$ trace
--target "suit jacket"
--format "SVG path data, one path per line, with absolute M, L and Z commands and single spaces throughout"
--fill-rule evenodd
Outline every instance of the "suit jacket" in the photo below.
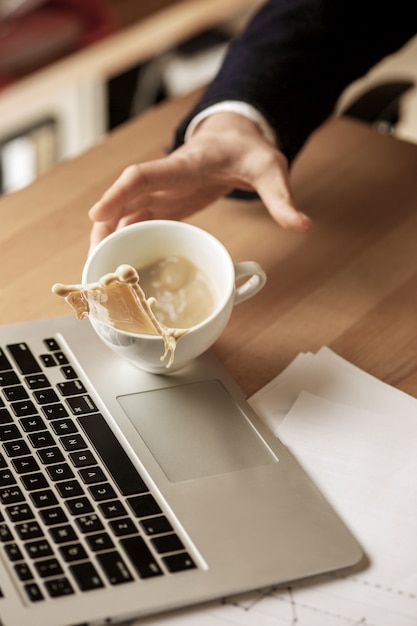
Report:
M 195 107 L 177 129 L 174 142 L 174 148 L 183 142 L 184 132 L 192 117 L 207 106 L 223 100 L 241 100 L 252 104 L 264 115 L 276 132 L 281 149 L 291 162 L 312 132 L 332 113 L 336 102 L 343 89 L 385 56 L 399 48 L 417 32 L 417 0 L 268 0 L 259 10 L 242 34 L 232 42 L 220 71 Z

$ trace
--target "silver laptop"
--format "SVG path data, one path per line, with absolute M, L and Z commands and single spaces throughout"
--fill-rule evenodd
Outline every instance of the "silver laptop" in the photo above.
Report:
M 168 376 L 149 375 L 120 359 L 97 338 L 88 321 L 79 322 L 74 317 L 0 327 L 0 557 L 0 619 L 2 626 L 61 626 L 114 623 L 354 565 L 363 557 L 360 546 L 284 447 L 251 411 L 240 390 L 210 351 L 186 369 Z

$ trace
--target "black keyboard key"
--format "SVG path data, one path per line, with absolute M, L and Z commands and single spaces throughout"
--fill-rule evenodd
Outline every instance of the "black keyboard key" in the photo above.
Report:
M 75 541 L 78 538 L 74 530 L 68 523 L 64 525 L 50 528 L 49 531 L 55 543 L 59 544 L 71 542 Z
M 11 423 L 12 424 L 0 425 L 0 441 L 7 441 L 21 438 L 20 431 L 16 425 Z
M 4 548 L 9 560 L 13 562 L 23 560 L 23 555 L 19 547 L 16 543 L 7 543 Z
M 74 478 L 74 474 L 69 465 L 65 463 L 60 464 L 47 466 L 46 470 L 50 478 L 55 482 L 69 479 Z
M 52 446 L 54 445 L 55 441 L 53 437 L 50 432 L 46 431 L 42 431 L 31 434 L 29 434 L 28 438 L 31 444 L 34 448 L 39 449 Z
M 52 549 L 49 543 L 46 539 L 40 539 L 35 541 L 25 542 L 25 549 L 30 558 L 37 559 L 53 555 Z
M 65 436 L 60 438 L 60 441 L 63 447 L 67 451 L 72 451 L 86 449 L 87 445 L 83 438 L 80 434 L 76 433 L 74 434 Z
M 96 483 L 106 482 L 107 478 L 102 469 L 97 466 L 93 466 L 93 467 L 81 469 L 79 470 L 79 474 L 81 478 L 84 483 L 90 485 Z
M 63 435 L 72 434 L 77 432 L 77 428 L 76 424 L 69 417 L 68 419 L 62 419 L 56 420 L 51 423 L 52 428 L 56 435 L 60 436 Z
M 36 432 L 45 429 L 45 424 L 43 420 L 39 415 L 19 419 L 21 425 L 23 429 L 26 433 Z
M 56 525 L 66 523 L 68 519 L 63 509 L 59 507 L 54 507 L 43 509 L 39 511 L 41 517 L 44 523 L 48 526 Z
M 16 525 L 16 531 L 18 535 L 21 540 L 26 541 L 43 537 L 43 532 L 38 522 L 34 520 L 26 522 Z
M 51 386 L 47 378 L 42 372 L 38 374 L 33 374 L 25 377 L 26 385 L 32 390 L 42 389 Z
M 54 355 L 59 365 L 67 365 L 69 362 L 66 356 L 63 352 L 57 351 L 59 352 L 54 352 Z
M 20 380 L 17 374 L 12 370 L 8 370 L 10 371 L 1 371 L 0 374 L 0 387 L 4 387 L 12 385 L 16 385 L 20 383 Z
M 36 460 L 33 456 L 25 456 L 21 457 L 12 459 L 12 464 L 17 473 L 22 474 L 31 472 L 35 472 L 39 470 L 39 466 Z
M 73 515 L 83 515 L 89 513 L 93 513 L 94 509 L 89 499 L 85 497 L 75 497 L 77 498 L 72 498 L 66 501 L 66 505 L 69 511 Z
M 98 533 L 90 535 L 87 535 L 86 539 L 90 547 L 94 552 L 98 552 L 114 548 L 114 544 L 111 538 L 107 533 L 103 532 L 104 533 Z
M 124 506 L 120 500 L 115 500 L 111 501 L 105 502 L 99 504 L 99 508 L 106 519 L 110 519 L 118 517 L 122 517 L 127 515 L 127 512 Z
M 9 411 L 5 408 L 0 408 L 0 424 L 5 424 L 9 423 L 13 421 L 13 419 Z
M 10 362 L 7 357 L 3 350 L 0 347 L 0 371 L 8 370 L 12 369 Z
M 21 385 L 15 385 L 11 387 L 7 387 L 3 389 L 3 393 L 7 401 L 11 402 L 29 399 L 29 396 L 25 388 Z
M 162 512 L 159 506 L 154 498 L 151 494 L 144 494 L 144 495 L 132 497 L 128 498 L 127 501 L 133 512 L 135 516 L 140 518 L 155 515 L 163 513 Z
M 21 480 L 25 488 L 29 491 L 41 489 L 48 487 L 48 483 L 44 475 L 38 471 L 34 473 L 28 474 L 21 477 Z
M 17 417 L 24 417 L 37 414 L 37 410 L 34 404 L 31 400 L 26 401 L 19 401 L 11 403 L 11 407 L 13 411 Z
M 79 418 L 79 422 L 97 451 L 119 488 L 123 495 L 130 495 L 147 492 L 148 488 L 122 446 L 102 415 L 96 414 Z
M 52 559 L 47 559 L 36 562 L 35 566 L 38 573 L 41 578 L 46 578 L 63 574 L 63 570 L 60 564 L 56 558 L 50 558 Z
M 44 344 L 48 350 L 52 351 L 56 351 L 61 349 L 59 345 L 59 344 L 55 338 L 48 338 L 44 339 Z
M 26 343 L 19 343 L 15 344 L 10 344 L 6 346 L 12 356 L 22 374 L 31 374 L 37 372 L 41 372 L 41 369 L 36 359 L 32 353 L 30 349 Z
M 23 503 L 19 504 L 13 505 L 6 507 L 6 512 L 10 520 L 15 523 L 18 522 L 22 522 L 28 520 L 35 518 L 34 517 L 33 513 L 29 505 Z
M 40 354 L 40 359 L 43 365 L 47 368 L 56 367 L 58 364 L 53 354 Z
M 75 467 L 80 468 L 85 467 L 94 466 L 97 462 L 93 454 L 90 450 L 84 450 L 80 451 L 76 451 L 69 454 L 69 458 L 70 458 Z
M 14 539 L 13 534 L 7 525 L 1 522 L 0 527 L 0 543 L 4 543 L 15 540 Z
M 97 559 L 104 571 L 111 585 L 116 585 L 132 581 L 133 578 L 123 559 L 118 552 L 114 551 L 96 555 Z
M 65 397 L 78 395 L 85 394 L 87 390 L 86 389 L 83 384 L 80 380 L 70 380 L 62 383 L 58 383 L 57 387 L 60 393 Z
M 50 404 L 59 402 L 59 398 L 55 391 L 51 388 L 45 388 L 45 389 L 34 391 L 33 394 L 37 403 L 41 405 Z
M 7 467 L 7 463 L 5 458 L 3 454 L 0 451 L 0 469 L 8 468 Z
M 77 378 L 78 378 L 78 376 L 73 367 L 69 365 L 64 365 L 60 370 L 65 379 L 70 380 Z
M 90 562 L 85 562 L 72 565 L 69 568 L 76 581 L 78 585 L 82 591 L 87 591 L 97 589 L 103 587 L 104 585 L 94 565 Z
M 58 463 L 64 461 L 64 457 L 60 449 L 56 445 L 55 447 L 51 447 L 43 449 L 38 450 L 37 453 L 41 461 L 44 465 L 48 465 Z
M 16 483 L 16 480 L 13 474 L 10 470 L 6 469 L 2 470 L 0 470 L 0 487 L 11 485 Z
M 19 486 L 13 485 L 14 486 L 6 487 L 0 489 L 0 502 L 4 505 L 13 504 L 25 501 L 25 497 Z
M 173 573 L 193 569 L 197 568 L 193 560 L 188 553 L 184 552 L 182 553 L 174 554 L 163 557 L 163 561 L 170 572 Z
M 176 534 L 172 533 L 171 534 L 165 535 L 158 537 L 152 538 L 152 543 L 159 554 L 160 553 L 164 553 L 175 552 L 179 551 L 184 550 L 184 545 Z
M 104 526 L 99 517 L 95 514 L 88 514 L 90 515 L 81 516 L 76 518 L 76 522 L 78 526 L 82 533 L 87 534 L 104 530 Z
M 44 599 L 44 597 L 37 583 L 33 582 L 26 584 L 25 587 L 25 591 L 28 597 L 31 602 L 36 602 L 40 601 Z
M 43 508 L 53 506 L 58 504 L 58 501 L 54 493 L 51 489 L 45 489 L 43 490 L 31 492 L 30 496 L 33 503 L 37 508 Z
M 29 447 L 23 439 L 13 440 L 15 441 L 4 442 L 3 447 L 8 457 L 12 458 L 16 457 L 20 457 L 24 455 L 29 455 L 30 451 Z
M 162 575 L 162 572 L 160 568 L 142 537 L 138 536 L 134 536 L 121 539 L 120 542 L 127 554 L 130 560 L 141 578 L 147 578 Z
M 14 565 L 14 568 L 19 580 L 23 581 L 27 581 L 33 579 L 33 576 L 31 571 L 28 565 L 27 564 L 22 562 L 23 563 L 18 563 Z
M 82 415 L 97 412 L 98 409 L 88 394 L 83 396 L 76 396 L 65 398 L 71 410 L 74 415 Z
M 163 516 L 154 517 L 147 519 L 143 520 L 142 519 L 140 523 L 146 534 L 153 536 L 154 535 L 165 533 L 169 532 L 173 530 L 172 525 L 166 517 L 162 515 Z
M 87 553 L 85 549 L 80 542 L 74 542 L 60 547 L 59 550 L 62 556 L 66 562 L 73 562 L 87 559 L 88 557 Z
M 117 497 L 115 491 L 112 486 L 108 483 L 103 483 L 98 485 L 94 485 L 88 488 L 88 490 L 92 496 L 94 500 L 99 502 L 101 501 L 113 499 Z
M 126 518 L 111 521 L 110 526 L 113 532 L 117 536 L 124 536 L 134 534 L 138 534 L 138 530 L 134 523 L 130 518 L 126 517 Z
M 64 418 L 69 416 L 68 412 L 64 406 L 60 403 L 56 403 L 58 404 L 44 405 L 41 407 L 43 413 L 48 420 L 54 420 Z
M 70 480 L 57 483 L 56 488 L 60 496 L 65 499 L 83 495 L 84 491 L 80 484 L 77 480 Z
M 45 586 L 50 596 L 53 598 L 61 597 L 73 594 L 74 592 L 70 582 L 66 577 L 62 577 L 62 578 L 45 581 Z

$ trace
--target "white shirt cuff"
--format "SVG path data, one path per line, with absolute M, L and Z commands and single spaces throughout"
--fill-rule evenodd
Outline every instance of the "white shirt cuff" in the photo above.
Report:
M 277 146 L 277 139 L 274 131 L 266 119 L 256 108 L 249 104 L 241 101 L 227 100 L 212 105 L 203 110 L 192 119 L 186 130 L 184 137 L 185 143 L 189 140 L 199 123 L 214 113 L 225 112 L 230 112 L 239 114 L 249 119 L 255 123 L 264 137 L 273 145 Z

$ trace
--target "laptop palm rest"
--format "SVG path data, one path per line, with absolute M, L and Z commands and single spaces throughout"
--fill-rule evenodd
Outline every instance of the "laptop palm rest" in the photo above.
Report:
M 204 381 L 120 396 L 117 399 L 126 414 L 169 480 L 175 482 L 235 471 L 258 466 L 276 463 L 278 459 L 221 383 L 216 380 Z

